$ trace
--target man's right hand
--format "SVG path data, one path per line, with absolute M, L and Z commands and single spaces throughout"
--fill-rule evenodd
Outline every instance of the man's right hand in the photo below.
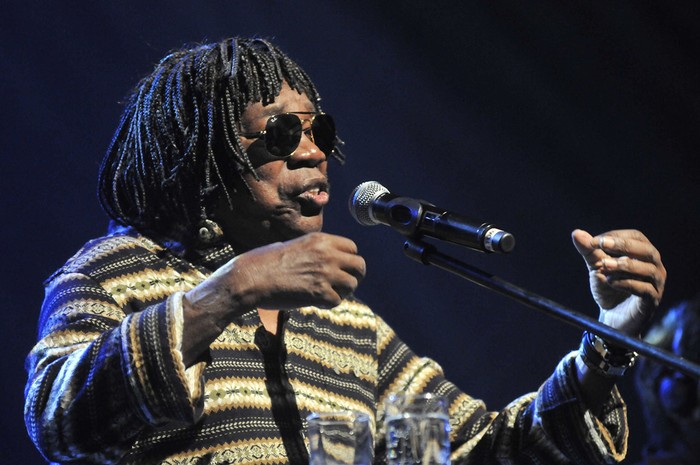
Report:
M 338 305 L 342 299 L 354 291 L 365 274 L 365 260 L 357 254 L 357 246 L 352 240 L 339 236 L 318 232 L 308 234 L 290 241 L 268 245 L 245 253 L 225 265 L 209 278 L 214 286 L 223 286 L 227 289 L 235 290 L 237 303 L 245 308 L 257 307 L 281 309 L 287 309 L 310 305 L 327 308 Z
M 305 306 L 316 306 L 328 309 L 337 305 L 356 288 L 365 274 L 365 261 L 357 252 L 357 246 L 353 241 L 344 237 L 318 232 L 314 232 L 289 241 L 272 244 L 255 249 L 235 257 L 194 288 L 186 293 L 183 299 L 183 310 L 185 333 L 183 337 L 183 355 L 187 365 L 219 335 L 234 317 L 255 308 L 280 309 L 290 309 Z

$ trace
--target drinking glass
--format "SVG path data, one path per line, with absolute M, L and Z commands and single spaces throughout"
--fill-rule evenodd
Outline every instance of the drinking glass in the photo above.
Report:
M 391 394 L 385 404 L 386 414 L 385 421 L 386 443 L 386 459 L 387 465 L 450 465 L 449 417 L 447 411 L 447 401 L 444 397 L 428 393 L 426 394 Z
M 314 413 L 307 417 L 308 425 L 308 435 L 310 447 L 310 465 L 371 465 L 373 458 L 373 444 L 369 416 L 365 413 L 350 411 Z

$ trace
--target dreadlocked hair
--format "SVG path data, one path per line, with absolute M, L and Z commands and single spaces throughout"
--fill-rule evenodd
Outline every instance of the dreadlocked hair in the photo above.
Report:
M 159 62 L 151 74 L 142 79 L 129 96 L 118 127 L 101 165 L 98 184 L 99 201 L 109 217 L 121 224 L 132 226 L 142 232 L 186 243 L 194 241 L 197 224 L 202 221 L 218 199 L 225 198 L 230 204 L 232 194 L 242 188 L 253 195 L 242 174 L 255 171 L 240 141 L 239 124 L 246 105 L 252 102 L 272 103 L 279 94 L 285 80 L 293 90 L 306 94 L 318 112 L 320 98 L 310 78 L 301 68 L 274 45 L 263 39 L 235 38 L 173 52 Z

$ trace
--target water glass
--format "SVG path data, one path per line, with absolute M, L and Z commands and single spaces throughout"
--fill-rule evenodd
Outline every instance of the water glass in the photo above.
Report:
M 449 417 L 447 410 L 447 400 L 443 397 L 428 393 L 426 394 L 391 394 L 385 404 L 386 413 L 385 422 L 386 442 L 387 446 L 386 455 L 387 465 L 450 465 Z
M 371 465 L 373 458 L 373 444 L 369 416 L 365 413 L 350 411 L 314 413 L 307 417 L 308 425 L 308 435 L 310 447 L 310 465 Z

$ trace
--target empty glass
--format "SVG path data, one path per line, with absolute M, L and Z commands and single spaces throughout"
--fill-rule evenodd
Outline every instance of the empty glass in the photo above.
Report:
M 371 465 L 373 457 L 373 444 L 369 416 L 365 413 L 349 411 L 314 413 L 307 417 L 308 425 L 308 435 L 310 447 L 310 465 Z
M 387 465 L 450 465 L 449 419 L 446 398 L 429 393 L 427 394 L 391 394 L 385 403 L 386 415 L 385 420 L 386 442 L 387 446 L 386 455 Z

